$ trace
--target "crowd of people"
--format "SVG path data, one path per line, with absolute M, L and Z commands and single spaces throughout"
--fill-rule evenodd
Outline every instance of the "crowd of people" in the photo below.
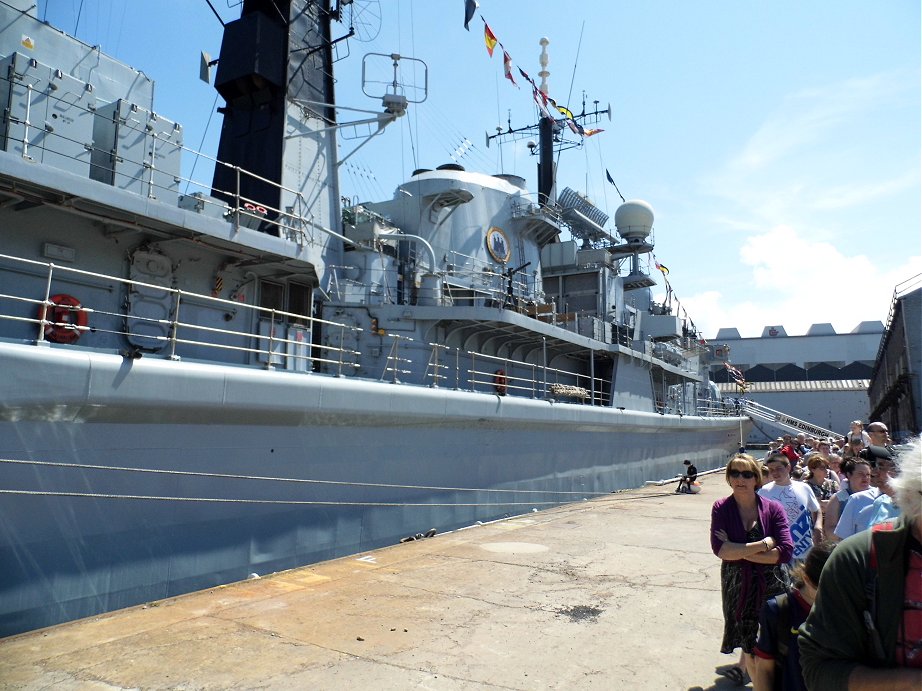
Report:
M 720 651 L 729 654 L 740 648 L 739 660 L 719 671 L 740 686 L 752 682 L 756 691 L 779 689 L 922 688 L 922 442 L 917 438 L 897 453 L 884 423 L 855 421 L 845 436 L 835 439 L 786 434 L 773 441 L 762 459 L 742 451 L 731 458 L 723 473 L 732 493 L 712 506 L 711 547 L 721 562 L 721 589 L 724 628 Z

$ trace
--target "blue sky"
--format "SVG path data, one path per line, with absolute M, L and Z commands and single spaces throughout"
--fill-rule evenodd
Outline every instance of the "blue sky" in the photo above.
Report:
M 428 68 L 428 98 L 355 155 L 343 169 L 343 193 L 363 200 L 387 198 L 411 170 L 446 163 L 461 148 L 460 162 L 473 171 L 519 173 L 535 188 L 535 161 L 523 140 L 484 147 L 484 135 L 511 119 L 513 128 L 537 121 L 529 90 L 514 88 L 503 76 L 500 50 L 490 60 L 484 47 L 482 14 L 517 65 L 537 79 L 540 37 L 549 38 L 550 95 L 577 113 L 583 97 L 612 108 L 612 117 L 594 125 L 605 130 L 560 157 L 559 185 L 583 190 L 612 217 L 620 200 L 603 173 L 608 168 L 625 197 L 645 199 L 656 209 L 656 256 L 670 268 L 669 279 L 680 302 L 705 336 L 712 339 L 720 327 L 737 327 L 743 336 L 758 336 L 766 325 L 784 325 L 788 334 L 803 334 L 812 323 L 831 322 L 838 332 L 849 332 L 864 320 L 886 321 L 894 286 L 922 272 L 920 205 L 920 7 L 918 0 L 814 0 L 586 1 L 569 5 L 543 0 L 482 0 L 470 32 L 463 30 L 463 0 L 385 0 L 355 4 L 363 10 L 362 37 L 377 34 L 371 41 L 349 40 L 337 65 L 337 95 L 342 105 L 378 110 L 378 103 L 361 92 L 361 62 L 365 53 L 398 53 L 424 61 Z M 157 112 L 184 125 L 186 145 L 213 154 L 220 123 L 217 115 L 208 123 L 215 93 L 197 78 L 199 51 L 219 54 L 221 27 L 204 0 L 52 0 L 40 3 L 40 16 L 72 32 L 79 12 L 78 36 L 157 79 Z M 236 0 L 212 0 L 226 21 L 236 17 Z M 421 79 L 407 68 L 403 79 Z M 355 144 L 343 142 L 343 155 Z

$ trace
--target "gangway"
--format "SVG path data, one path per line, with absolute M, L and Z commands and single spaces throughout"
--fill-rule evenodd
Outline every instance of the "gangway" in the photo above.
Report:
M 820 438 L 837 438 L 841 435 L 835 432 L 794 417 L 747 399 L 739 399 L 740 411 L 754 418 L 767 421 L 787 430 L 808 434 Z

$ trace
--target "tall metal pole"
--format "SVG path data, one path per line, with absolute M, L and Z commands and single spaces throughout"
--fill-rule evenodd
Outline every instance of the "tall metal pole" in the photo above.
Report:
M 542 116 L 539 126 L 538 196 L 539 204 L 546 205 L 556 203 L 554 148 L 554 121 Z M 543 47 L 539 58 L 541 69 L 538 74 L 541 79 L 539 88 L 546 97 L 548 93 L 547 77 L 551 76 L 547 68 L 549 61 L 547 46 L 550 41 L 546 38 L 541 38 L 539 44 Z

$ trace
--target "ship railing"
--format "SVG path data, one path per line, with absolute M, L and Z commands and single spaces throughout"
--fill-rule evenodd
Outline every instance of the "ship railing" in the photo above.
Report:
M 502 306 L 509 295 L 509 276 L 498 269 L 495 264 L 476 257 L 452 250 L 448 254 L 448 258 L 445 276 L 446 290 L 469 288 L 478 292 L 488 295 L 493 305 Z M 530 274 L 521 269 L 512 276 L 512 297 L 516 300 L 527 300 L 536 295 L 536 279 L 534 274 Z
M 447 373 L 450 369 L 449 365 L 442 364 L 442 355 L 450 356 L 450 351 L 455 350 L 455 370 L 458 374 L 455 384 L 455 389 L 460 388 L 460 368 L 458 358 L 460 351 L 440 343 L 428 343 L 432 351 L 425 370 L 423 374 L 424 381 L 428 381 L 431 388 L 440 388 L 447 383 L 448 377 Z
M 711 399 L 699 399 L 697 407 L 698 415 L 705 417 L 735 417 L 740 416 L 743 407 L 734 401 L 724 399 L 716 401 Z
M 0 254 L 0 261 L 10 262 L 22 273 L 43 279 L 44 289 L 41 295 L 22 295 L 0 294 L 0 300 L 18 304 L 20 308 L 0 311 L 0 319 L 32 324 L 36 344 L 47 345 L 52 334 L 64 334 L 67 342 L 73 343 L 90 332 L 99 340 L 106 336 L 122 337 L 135 345 L 129 352 L 134 356 L 165 351 L 169 359 L 180 360 L 180 351 L 201 348 L 240 353 L 271 369 L 283 363 L 287 369 L 309 371 L 316 364 L 325 366 L 340 375 L 356 371 L 359 352 L 345 347 L 300 340 L 277 334 L 280 326 L 297 327 L 304 336 L 321 327 L 329 331 L 339 330 L 339 344 L 347 343 L 349 334 L 361 332 L 360 328 L 305 315 L 252 305 L 169 287 L 4 254 Z M 137 287 L 170 295 L 171 318 L 154 318 L 130 313 L 128 309 L 118 312 L 56 302 L 50 299 L 58 294 L 61 284 L 85 283 L 103 281 L 123 286 L 127 294 Z M 182 321 L 183 306 L 206 306 L 216 311 L 232 315 L 242 310 L 252 314 L 252 323 L 266 323 L 265 333 L 229 329 Z M 124 323 L 126 328 L 115 328 L 118 323 Z
M 609 401 L 605 380 L 589 375 L 510 358 L 466 351 L 459 352 L 457 357 L 466 356 L 471 364 L 466 370 L 469 384 L 474 391 L 483 390 L 499 393 L 512 392 L 516 395 L 544 399 L 550 398 L 601 406 L 608 405 Z
M 467 351 L 465 352 L 470 359 L 470 366 L 466 371 L 472 390 L 485 390 L 503 395 L 510 391 L 519 396 L 538 398 L 539 391 L 544 391 L 545 387 L 538 374 L 542 367 L 536 364 L 520 362 L 505 358 Z M 525 373 L 530 373 L 527 377 Z
M 320 371 L 338 376 L 356 374 L 360 369 L 361 352 L 348 346 L 359 341 L 360 327 L 277 309 L 257 306 L 200 293 L 0 253 L 0 260 L 28 278 L 19 294 L 0 294 L 0 319 L 24 323 L 23 336 L 41 345 L 48 344 L 52 335 L 73 334 L 63 340 L 97 348 L 124 348 L 125 340 L 131 345 L 122 354 L 134 357 L 149 355 L 173 359 L 190 358 L 303 372 Z M 453 348 L 438 343 L 422 347 L 430 358 L 419 381 L 409 382 L 412 373 L 420 371 L 409 366 L 421 351 L 408 347 L 414 340 L 397 334 L 385 334 L 392 340 L 380 380 L 474 391 L 500 393 L 542 399 L 550 398 L 600 406 L 610 405 L 609 382 L 595 376 L 515 359 Z M 120 290 L 130 297 L 118 312 L 82 305 L 63 305 L 50 299 L 74 284 L 112 293 Z M 144 316 L 130 311 L 132 289 L 166 292 L 171 313 L 162 318 Z M 237 321 L 245 326 L 240 329 L 223 328 L 218 324 L 197 323 L 183 318 L 191 309 L 208 309 L 213 315 L 247 313 L 251 318 Z M 734 415 L 739 413 L 731 403 L 723 402 L 700 407 L 699 413 L 709 415 Z M 328 335 L 322 342 L 313 336 L 321 329 Z M 210 357 L 208 352 L 223 352 L 229 355 Z
M 532 398 L 555 398 L 587 402 L 591 405 L 607 405 L 609 398 L 604 392 L 606 383 L 600 378 L 507 357 L 495 356 L 463 350 L 437 343 L 428 343 L 431 350 L 427 365 L 423 373 L 423 381 L 431 388 L 450 386 L 455 390 L 484 391 L 504 394 L 510 392 L 514 395 Z M 401 340 L 413 340 L 402 336 Z
M 566 223 L 562 217 L 562 211 L 558 206 L 541 203 L 538 191 L 519 195 L 511 200 L 510 209 L 510 214 L 513 218 L 536 217 L 542 217 L 555 224 Z
M 389 375 L 393 383 L 400 383 L 400 376 L 412 374 L 412 370 L 404 367 L 414 362 L 411 358 L 401 357 L 399 348 L 401 341 L 406 342 L 414 342 L 413 338 L 396 334 L 385 334 L 391 341 L 391 345 L 388 354 L 385 358 L 385 366 L 379 381 L 382 381 Z
M 546 398 L 548 393 L 553 397 L 587 400 L 593 405 L 604 405 L 608 398 L 602 394 L 603 382 L 598 378 L 591 391 L 579 385 L 590 381 L 590 377 L 581 374 L 506 357 L 496 356 L 453 348 L 444 344 L 428 343 L 430 354 L 422 378 L 422 383 L 432 388 L 442 388 L 451 385 L 454 390 L 485 391 L 534 398 Z M 384 332 L 381 337 L 392 340 L 380 381 L 387 379 L 395 383 L 412 383 L 400 380 L 399 375 L 411 375 L 413 370 L 401 368 L 414 361 L 400 355 L 400 343 L 414 343 L 414 338 Z M 571 381 L 576 383 L 566 384 L 562 381 Z

